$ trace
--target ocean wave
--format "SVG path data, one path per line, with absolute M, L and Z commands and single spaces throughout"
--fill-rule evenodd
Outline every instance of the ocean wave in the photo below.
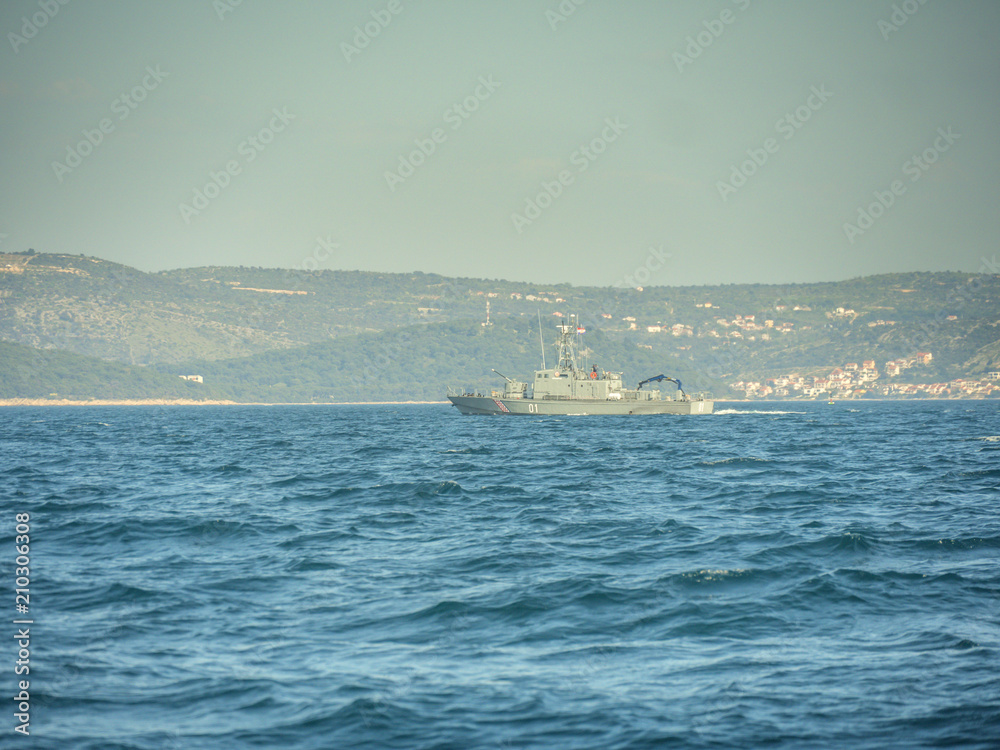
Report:
M 466 494 L 464 488 L 457 482 L 450 480 L 436 482 L 414 482 L 379 484 L 375 485 L 371 488 L 381 494 L 388 494 L 399 499 L 428 499 L 441 496 L 448 497 L 458 496 Z
M 211 472 L 221 474 L 248 474 L 252 473 L 252 470 L 236 462 L 213 466 L 210 470 Z
M 759 418 L 585 423 L 574 419 L 517 421 L 458 419 L 444 408 L 366 408 L 363 430 L 355 412 L 232 408 L 186 412 L 180 429 L 175 411 L 119 408 L 112 423 L 63 431 L 67 425 L 110 418 L 101 412 L 17 411 L 0 429 L 8 517 L 30 511 L 32 610 L 39 624 L 31 688 L 49 746 L 78 748 L 363 747 L 654 747 L 851 746 L 998 745 L 996 594 L 1000 590 L 995 403 L 947 413 L 936 403 L 855 405 L 865 417 L 822 405 L 752 405 Z M 42 413 L 51 424 L 30 425 Z
M 768 415 L 807 414 L 810 412 L 802 411 L 785 410 L 771 409 L 749 409 L 727 408 L 713 411 L 715 415 Z
M 743 465 L 754 466 L 760 464 L 771 463 L 771 459 L 751 456 L 735 457 L 731 457 L 710 461 L 702 461 L 697 465 L 708 467 L 720 467 L 739 466 Z
M 485 446 L 477 446 L 479 447 L 474 447 L 459 449 L 449 449 L 438 452 L 445 455 L 450 454 L 475 455 L 489 455 L 495 452 L 493 450 Z

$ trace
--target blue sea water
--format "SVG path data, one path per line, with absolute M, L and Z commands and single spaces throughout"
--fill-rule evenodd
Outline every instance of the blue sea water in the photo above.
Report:
M 8 619 L 31 616 L 30 739 L 15 734 L 10 700 L 0 730 L 0 746 L 31 748 L 492 748 L 1000 748 L 1000 402 L 722 403 L 711 417 L 463 417 L 442 405 L 270 407 L 15 407 L 0 411 L 0 466 Z M 30 513 L 31 614 L 14 612 L 14 514 Z M 1 665 L 8 695 L 15 694 L 16 626 L 9 624 Z

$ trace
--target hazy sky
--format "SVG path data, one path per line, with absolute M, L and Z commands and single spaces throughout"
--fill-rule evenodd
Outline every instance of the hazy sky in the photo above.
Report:
M 997 252 L 1000 161 L 1000 4 L 994 0 L 716 0 L 705 2 L 578 0 L 283 2 L 220 0 L 115 3 L 84 0 L 5 0 L 0 7 L 0 251 L 35 250 L 96 255 L 150 270 L 214 264 L 376 270 L 602 285 L 634 281 L 652 285 L 818 281 L 897 270 L 976 270 Z

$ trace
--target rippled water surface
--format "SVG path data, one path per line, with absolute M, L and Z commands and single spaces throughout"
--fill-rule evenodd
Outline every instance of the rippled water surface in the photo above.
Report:
M 0 433 L 3 521 L 10 539 L 16 512 L 31 515 L 31 738 L 15 746 L 38 748 L 443 748 L 1000 747 L 1000 404 L 993 402 L 720 404 L 709 417 L 462 417 L 446 406 L 5 408 Z M 4 559 L 12 619 L 14 551 Z M 5 681 L 13 694 L 15 650 L 9 642 Z M 1 745 L 15 738 L 9 705 Z

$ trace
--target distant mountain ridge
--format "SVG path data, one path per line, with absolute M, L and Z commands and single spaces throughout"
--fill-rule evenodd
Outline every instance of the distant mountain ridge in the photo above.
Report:
M 182 384 L 181 392 L 257 401 L 440 399 L 447 384 L 484 388 L 495 382 L 491 367 L 522 377 L 538 364 L 538 319 L 549 344 L 557 322 L 579 313 L 593 356 L 637 379 L 668 370 L 700 388 L 725 396 L 731 381 L 872 359 L 881 362 L 932 350 L 933 366 L 920 374 L 928 378 L 978 376 L 1000 368 L 1000 278 L 994 273 L 903 273 L 813 284 L 622 288 L 532 284 L 495 279 L 450 278 L 434 274 L 209 267 L 149 273 L 97 258 L 63 254 L 0 254 L 0 339 L 40 350 L 62 350 L 165 375 L 202 374 L 205 384 Z M 158 384 L 145 380 L 139 391 L 155 394 Z M 488 302 L 492 326 L 484 327 Z

